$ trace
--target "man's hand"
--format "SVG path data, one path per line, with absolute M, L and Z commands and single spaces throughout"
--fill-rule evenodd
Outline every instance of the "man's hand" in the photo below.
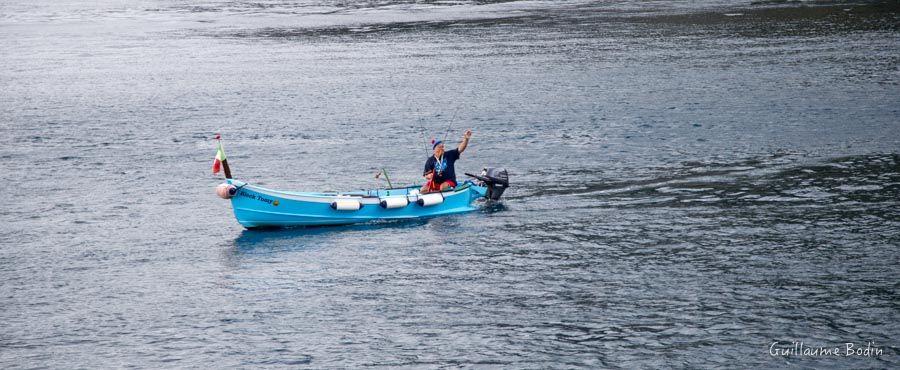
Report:
M 468 144 L 468 142 L 472 134 L 472 129 L 467 129 L 469 130 L 466 130 L 460 143 L 457 148 L 458 152 L 461 153 L 465 150 Z

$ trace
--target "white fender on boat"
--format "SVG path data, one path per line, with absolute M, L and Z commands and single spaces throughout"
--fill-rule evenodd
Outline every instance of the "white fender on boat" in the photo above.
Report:
M 410 201 L 405 197 L 388 197 L 386 198 L 382 198 L 380 202 L 381 207 L 388 209 L 401 208 L 406 207 Z
M 425 194 L 419 196 L 417 203 L 421 206 L 429 206 L 439 204 L 443 202 L 445 197 L 440 193 L 431 193 Z
M 343 211 L 355 211 L 360 209 L 362 205 L 358 200 L 352 199 L 337 199 L 331 203 L 331 208 L 336 210 Z
M 224 199 L 229 199 L 233 197 L 237 192 L 237 188 L 233 185 L 225 183 L 221 183 L 216 188 L 216 194 L 220 197 Z

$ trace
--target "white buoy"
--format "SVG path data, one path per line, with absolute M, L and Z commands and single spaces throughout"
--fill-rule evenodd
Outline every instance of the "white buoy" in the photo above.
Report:
M 417 203 L 421 206 L 429 206 L 433 205 L 440 204 L 444 201 L 443 195 L 439 193 L 430 193 L 419 196 Z
M 352 199 L 337 199 L 331 203 L 331 208 L 341 211 L 355 211 L 360 209 L 362 205 L 358 200 Z
M 380 203 L 381 207 L 388 209 L 402 208 L 407 206 L 409 202 L 406 197 L 387 197 L 381 199 Z

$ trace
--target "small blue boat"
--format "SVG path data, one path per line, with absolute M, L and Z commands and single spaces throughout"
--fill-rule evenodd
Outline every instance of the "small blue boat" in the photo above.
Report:
M 472 203 L 481 198 L 497 201 L 508 186 L 508 176 L 506 170 L 486 168 L 480 176 L 468 174 L 479 182 L 469 180 L 447 191 L 421 194 L 418 186 L 399 188 L 366 190 L 336 193 L 296 192 L 267 189 L 234 179 L 229 179 L 216 190 L 221 197 L 230 199 L 237 222 L 248 228 L 336 225 L 342 225 L 387 220 L 403 220 L 425 218 L 473 211 L 478 208 Z

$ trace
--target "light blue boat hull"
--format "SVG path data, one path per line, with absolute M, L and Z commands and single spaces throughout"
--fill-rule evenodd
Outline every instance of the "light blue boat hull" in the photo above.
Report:
M 279 191 L 251 185 L 231 178 L 226 182 L 237 187 L 237 192 L 231 199 L 233 210 L 237 221 L 246 228 L 331 225 L 340 225 L 371 222 L 381 220 L 406 220 L 469 212 L 477 209 L 473 202 L 477 199 L 485 196 L 487 189 L 468 180 L 453 190 L 441 193 L 442 203 L 424 206 L 416 203 L 420 197 L 417 185 L 405 188 L 367 190 L 342 193 L 318 193 Z M 350 200 L 361 203 L 359 210 L 337 210 L 332 207 L 332 203 L 337 199 Z M 408 205 L 397 208 L 383 208 L 380 201 L 390 198 L 406 198 Z

